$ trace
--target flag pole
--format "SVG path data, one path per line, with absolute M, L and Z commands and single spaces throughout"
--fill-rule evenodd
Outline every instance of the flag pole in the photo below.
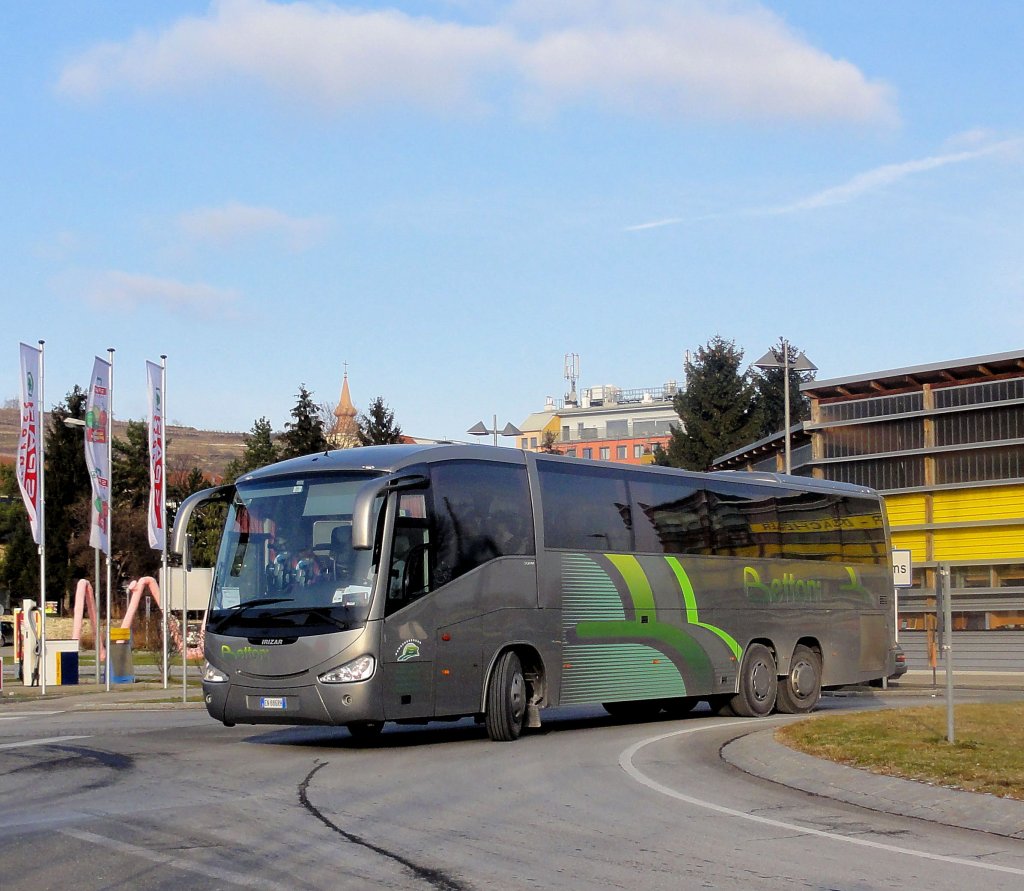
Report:
M 113 394 L 114 390 L 114 348 L 108 348 L 109 378 L 109 387 L 108 396 L 109 404 L 106 436 L 108 475 L 107 488 L 109 503 L 107 518 L 106 584 L 106 654 L 105 689 L 109 692 L 111 684 L 112 663 L 111 642 L 112 577 L 111 554 L 113 505 L 112 504 L 112 435 L 114 408 Z
M 45 526 L 45 408 L 44 385 L 45 378 L 44 359 L 44 341 L 39 339 L 39 422 L 38 453 L 39 481 L 38 486 L 39 498 L 38 521 L 39 534 L 40 584 L 41 615 L 39 648 L 40 682 L 41 694 L 45 696 L 46 692 L 46 601 Z
M 168 664 L 168 617 L 169 597 L 168 574 L 168 555 L 166 521 L 167 514 L 166 507 L 167 464 L 166 457 L 166 354 L 161 354 L 161 427 L 162 447 L 164 455 L 162 501 L 159 507 L 164 530 L 161 565 L 161 581 L 160 586 L 162 594 L 161 614 L 162 618 L 162 646 L 163 688 L 167 689 L 169 685 Z

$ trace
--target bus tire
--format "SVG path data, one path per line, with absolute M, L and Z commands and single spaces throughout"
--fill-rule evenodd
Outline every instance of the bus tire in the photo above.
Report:
M 778 687 L 777 666 L 776 661 L 770 649 L 763 644 L 753 643 L 748 646 L 743 661 L 739 679 L 739 692 L 733 696 L 730 704 L 736 715 L 742 717 L 762 717 L 770 714 L 776 703 Z
M 802 644 L 795 647 L 791 662 L 789 674 L 779 682 L 777 697 L 777 708 L 779 712 L 790 714 L 802 714 L 811 711 L 820 699 L 822 671 L 821 656 L 814 650 Z
M 514 651 L 508 650 L 501 655 L 496 664 L 488 686 L 485 716 L 485 724 L 489 737 L 495 741 L 514 741 L 520 736 L 523 726 L 527 702 L 527 690 L 520 660 Z
M 348 723 L 346 727 L 353 738 L 359 740 L 373 739 L 380 734 L 384 725 L 383 721 L 366 720 L 368 721 L 357 721 Z

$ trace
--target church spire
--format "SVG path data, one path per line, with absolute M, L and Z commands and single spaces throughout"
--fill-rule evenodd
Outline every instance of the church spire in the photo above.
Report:
M 358 434 L 357 411 L 352 402 L 350 394 L 347 372 L 347 363 L 344 363 L 345 370 L 339 402 L 333 413 L 337 419 L 327 438 L 333 447 L 338 449 L 351 448 L 360 445 Z

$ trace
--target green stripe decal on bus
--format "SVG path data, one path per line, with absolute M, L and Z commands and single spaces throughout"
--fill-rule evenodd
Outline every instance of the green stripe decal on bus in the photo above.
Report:
M 607 554 L 607 558 L 619 571 L 626 583 L 634 606 L 637 621 L 646 616 L 648 621 L 654 621 L 656 617 L 656 610 L 653 592 L 646 574 L 636 558 L 628 555 Z
M 686 609 L 687 622 L 709 630 L 723 640 L 735 657 L 739 661 L 742 655 L 742 649 L 736 641 L 728 633 L 717 627 L 700 621 L 698 614 L 696 599 L 692 585 L 684 569 L 677 558 L 670 556 L 665 558 L 676 577 L 680 587 Z

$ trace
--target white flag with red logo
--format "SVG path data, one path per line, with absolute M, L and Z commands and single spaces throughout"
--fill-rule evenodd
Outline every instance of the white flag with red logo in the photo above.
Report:
M 40 372 L 41 368 L 41 350 L 20 343 L 20 366 L 21 382 L 20 403 L 21 415 L 16 474 L 19 486 L 28 514 L 33 538 L 36 544 L 40 544 L 40 486 L 42 470 L 40 459 L 40 435 L 41 413 L 38 396 L 41 386 Z
M 112 420 L 110 412 L 112 395 L 110 391 L 111 363 L 96 357 L 86 407 L 85 456 L 92 486 L 92 501 L 90 515 L 90 545 L 94 548 L 101 550 L 109 557 L 110 553 L 109 529 L 110 525 L 110 466 L 108 445 L 110 441 Z
M 165 500 L 164 415 L 162 377 L 162 368 L 154 363 L 146 361 L 148 384 L 150 477 L 150 492 L 148 514 L 148 527 L 149 543 L 154 550 L 164 550 L 166 536 L 165 521 Z

